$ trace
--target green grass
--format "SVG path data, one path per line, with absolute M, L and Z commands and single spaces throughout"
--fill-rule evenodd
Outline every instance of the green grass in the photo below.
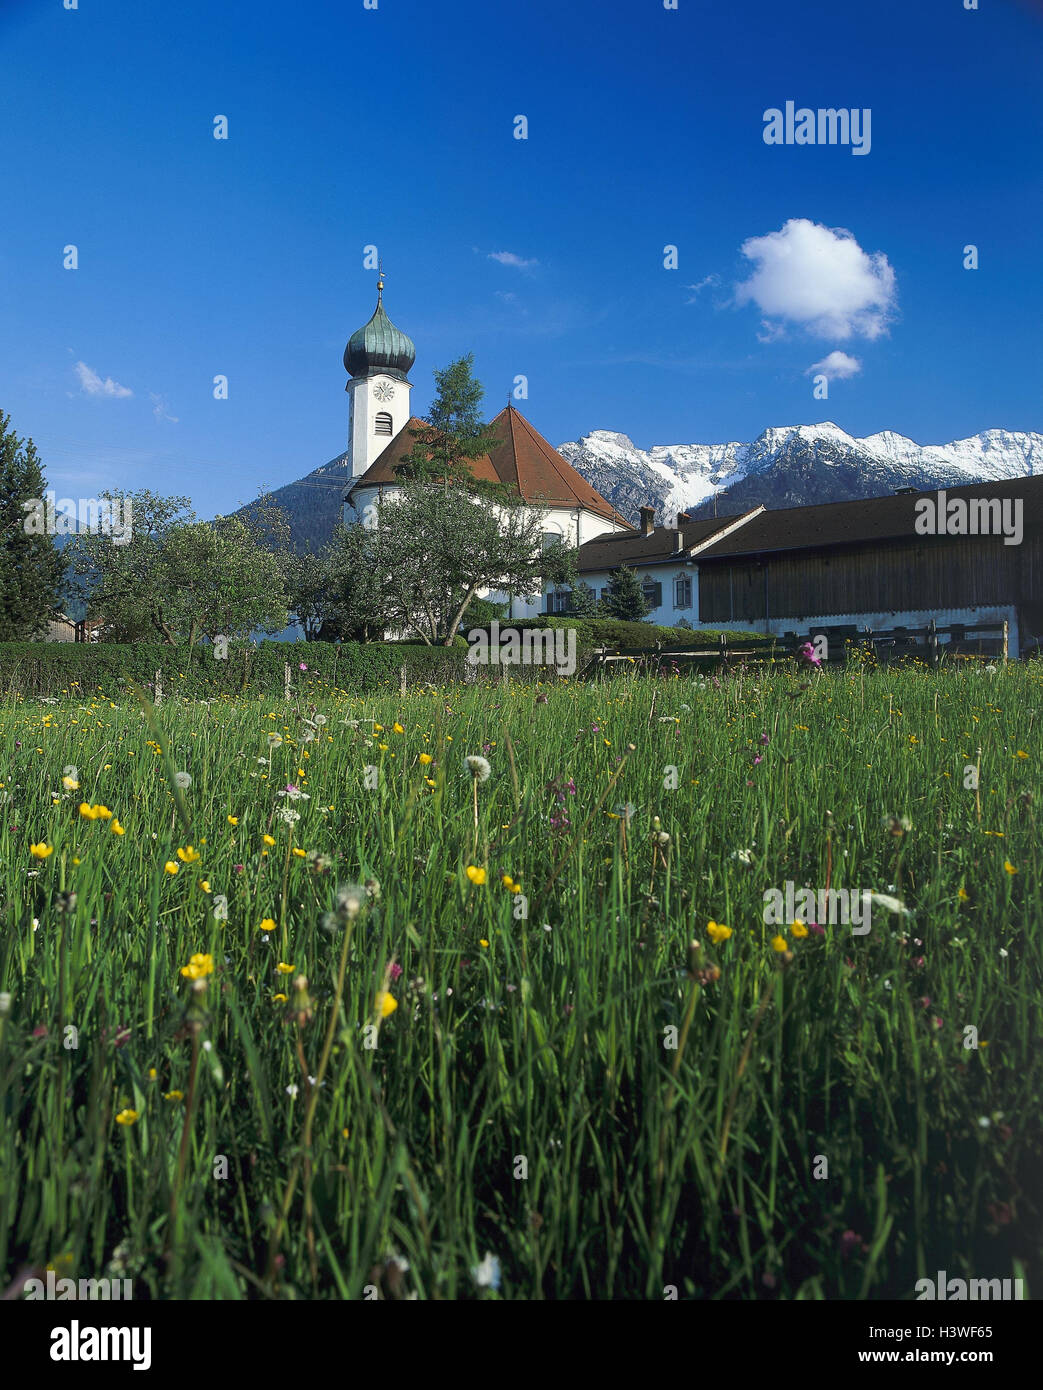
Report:
M 919 1276 L 1020 1277 L 1040 1288 L 1043 953 L 1039 665 L 995 671 L 849 670 L 805 678 L 785 669 L 715 682 L 628 677 L 590 686 L 509 684 L 356 698 L 331 693 L 316 707 L 235 699 L 144 708 L 136 700 L 0 704 L 0 1032 L 0 1269 L 7 1284 L 27 1268 L 134 1278 L 136 1298 L 322 1298 L 495 1296 L 471 1276 L 487 1251 L 501 1261 L 503 1298 L 725 1298 L 912 1298 Z M 874 912 L 868 936 L 836 924 L 773 949 L 762 894 L 787 882 L 889 893 L 915 915 Z M 337 912 L 337 885 L 376 881 L 356 919 Z M 126 832 L 79 815 L 80 802 L 108 807 Z M 180 968 L 207 952 L 216 968 L 193 985 Z M 486 756 L 492 776 L 474 786 L 462 759 Z M 964 767 L 981 762 L 980 791 L 965 788 Z M 376 1003 L 386 988 L 398 1005 L 386 1018 Z M 882 824 L 889 814 L 912 822 L 901 835 Z M 78 768 L 79 789 L 62 786 L 67 764 Z M 227 897 L 227 923 L 213 916 L 216 895 Z M 715 944 L 710 920 L 733 929 Z M 309 799 L 278 797 L 289 782 Z M 174 771 L 193 779 L 177 796 Z

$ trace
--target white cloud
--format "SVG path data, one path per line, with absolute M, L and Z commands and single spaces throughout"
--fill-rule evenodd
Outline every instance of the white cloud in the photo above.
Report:
M 690 304 L 695 303 L 698 295 L 701 290 L 709 286 L 717 286 L 720 282 L 719 276 L 715 274 L 709 274 L 697 283 L 682 287 L 691 292 L 691 297 L 686 300 L 686 304 Z
M 110 377 L 103 379 L 92 369 L 83 362 L 78 360 L 75 365 L 75 370 L 79 378 L 82 391 L 86 394 L 93 396 L 103 396 L 113 398 L 125 398 L 133 396 L 133 391 L 119 384 Z
M 883 252 L 865 253 L 850 231 L 840 228 L 831 229 L 804 219 L 789 219 L 779 231 L 746 240 L 740 250 L 756 267 L 751 277 L 736 287 L 736 304 L 755 303 L 767 320 L 764 326 L 775 337 L 786 323 L 794 324 L 817 336 L 844 340 L 858 335 L 872 340 L 885 333 L 896 303 L 895 273 Z
M 494 260 L 503 265 L 521 269 L 528 269 L 539 264 L 538 259 L 526 259 L 508 251 L 501 251 L 488 254 L 488 258 Z
M 165 397 L 159 394 L 150 391 L 149 396 L 153 404 L 153 414 L 155 419 L 160 422 L 165 421 L 174 423 L 178 423 L 178 417 L 171 416 L 168 412 L 168 404 Z
M 498 291 L 494 291 L 494 296 L 505 303 L 512 304 L 517 302 L 518 298 L 517 294 L 512 291 Z
M 858 374 L 862 369 L 861 360 L 839 350 L 834 350 L 823 359 L 806 369 L 805 375 L 816 373 L 824 375 L 830 380 L 844 380 Z

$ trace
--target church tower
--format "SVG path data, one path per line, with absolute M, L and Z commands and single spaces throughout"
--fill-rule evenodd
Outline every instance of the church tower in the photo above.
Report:
M 355 332 L 348 341 L 343 360 L 349 379 L 345 387 L 350 400 L 348 445 L 351 474 L 349 486 L 363 475 L 381 452 L 410 418 L 410 394 L 412 387 L 407 375 L 415 360 L 415 346 L 411 339 L 394 326 L 386 315 L 382 302 L 384 280 L 382 270 L 378 282 L 378 301 L 374 314 L 366 325 Z

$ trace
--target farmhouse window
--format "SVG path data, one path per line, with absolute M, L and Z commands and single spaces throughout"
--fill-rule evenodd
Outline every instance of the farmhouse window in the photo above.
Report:
M 662 584 L 659 582 L 653 582 L 650 580 L 646 580 L 642 587 L 645 598 L 654 608 L 660 607 L 662 603 Z
M 691 576 L 687 575 L 675 577 L 674 586 L 674 608 L 679 609 L 690 608 L 692 604 L 692 587 Z

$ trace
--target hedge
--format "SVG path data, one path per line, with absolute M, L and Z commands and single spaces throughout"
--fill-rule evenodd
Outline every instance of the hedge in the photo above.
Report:
M 61 695 L 126 695 L 128 676 L 154 694 L 158 671 L 163 697 L 205 698 L 242 693 L 270 696 L 283 695 L 285 666 L 290 665 L 292 694 L 304 697 L 336 689 L 355 695 L 398 685 L 403 664 L 409 684 L 441 684 L 463 680 L 467 649 L 391 643 L 266 643 L 229 645 L 226 659 L 216 659 L 213 646 L 201 645 L 193 649 L 156 644 L 24 643 L 0 643 L 0 694 L 56 698 Z
M 594 648 L 604 646 L 623 650 L 655 647 L 658 643 L 668 647 L 717 647 L 722 629 L 687 629 L 607 618 L 578 618 L 542 615 L 531 619 L 500 620 L 499 629 L 501 633 L 509 629 L 517 630 L 554 628 L 575 629 L 578 651 L 590 654 Z M 757 634 L 724 630 L 725 637 L 730 640 L 746 640 Z M 490 623 L 470 625 L 469 632 L 490 631 Z

